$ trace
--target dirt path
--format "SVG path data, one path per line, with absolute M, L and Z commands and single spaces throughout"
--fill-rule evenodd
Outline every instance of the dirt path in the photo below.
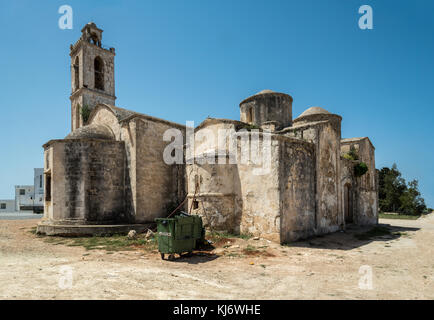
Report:
M 280 246 L 264 240 L 251 240 L 233 239 L 230 244 L 223 243 L 214 251 L 217 255 L 204 255 L 180 259 L 174 262 L 162 261 L 157 252 L 145 252 L 141 250 L 109 253 L 102 250 L 86 250 L 81 247 L 71 247 L 49 243 L 28 231 L 37 224 L 38 220 L 0 221 L 0 299 L 7 299 L 434 299 L 434 214 L 417 220 L 381 220 L 380 223 L 392 226 L 392 235 L 361 241 L 353 236 L 362 230 L 350 230 L 345 233 L 338 233 L 287 246 Z M 372 289 L 359 286 L 359 281 L 363 274 L 358 274 L 361 266 L 363 271 L 372 270 Z M 68 279 L 64 276 L 72 272 L 72 286 Z

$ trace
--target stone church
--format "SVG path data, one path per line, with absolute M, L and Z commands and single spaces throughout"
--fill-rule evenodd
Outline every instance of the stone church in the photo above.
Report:
M 317 106 L 310 108 L 294 119 L 292 115 L 292 97 L 287 94 L 264 90 L 240 102 L 240 121 L 209 118 L 194 128 L 116 107 L 114 68 L 115 49 L 102 47 L 102 31 L 92 22 L 83 27 L 81 38 L 70 48 L 72 93 L 71 97 L 71 133 L 63 139 L 49 141 L 44 146 L 45 216 L 38 226 L 38 232 L 53 235 L 107 234 L 147 229 L 159 217 L 165 217 L 181 203 L 184 210 L 203 217 L 205 225 L 211 230 L 250 234 L 283 243 L 344 229 L 349 224 L 365 225 L 378 223 L 378 190 L 375 163 L 375 149 L 368 137 L 345 139 L 341 137 L 341 117 Z M 269 169 L 263 174 L 254 174 L 259 165 L 253 161 L 243 161 L 246 146 L 254 134 L 260 146 L 269 143 Z M 169 164 L 162 158 L 169 143 L 164 137 L 166 131 L 175 129 L 183 137 L 183 161 Z M 216 138 L 221 130 L 234 132 L 237 138 L 233 144 L 219 142 Z M 194 131 L 193 161 L 184 150 L 189 143 L 188 130 Z M 233 159 L 228 163 L 201 160 L 220 157 Z

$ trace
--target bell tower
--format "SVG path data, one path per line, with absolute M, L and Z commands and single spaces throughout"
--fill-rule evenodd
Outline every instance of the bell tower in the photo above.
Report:
M 81 37 L 75 44 L 70 46 L 71 68 L 71 86 L 72 92 L 70 97 L 71 103 L 71 131 L 81 127 L 86 124 L 89 113 L 98 103 L 103 103 L 115 105 L 116 95 L 115 97 L 114 65 L 115 49 L 111 48 L 107 49 L 102 46 L 102 34 L 103 30 L 99 29 L 92 21 L 83 27 Z

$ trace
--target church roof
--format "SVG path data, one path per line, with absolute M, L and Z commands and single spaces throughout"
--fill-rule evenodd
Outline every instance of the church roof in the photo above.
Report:
M 258 95 L 270 93 L 274 93 L 274 91 L 272 90 L 267 89 L 263 90 L 259 92 L 256 94 L 254 95 Z
M 82 127 L 75 130 L 65 137 L 66 140 L 91 139 L 114 140 L 115 138 L 113 133 L 110 128 L 104 125 L 91 124 Z
M 311 107 L 303 112 L 299 117 L 302 117 L 310 115 L 319 114 L 331 114 L 328 111 L 320 107 Z
M 376 149 L 375 148 L 372 142 L 369 138 L 370 137 L 355 137 L 351 138 L 345 138 L 341 139 L 341 143 L 344 144 L 350 144 L 355 142 L 359 142 L 365 140 L 367 140 L 374 149 Z
M 137 117 L 148 120 L 162 123 L 183 129 L 186 127 L 184 125 L 166 120 L 133 111 L 126 109 L 121 108 L 111 105 L 103 103 L 104 104 L 98 104 L 93 110 L 91 114 L 89 119 L 91 119 L 96 112 L 99 106 L 105 107 L 112 111 L 119 123 L 121 122 L 128 121 L 132 119 Z
M 120 122 L 131 117 L 135 115 L 139 115 L 140 114 L 133 111 L 117 107 L 112 105 L 107 104 L 103 104 L 107 107 L 112 111 L 118 120 Z
M 333 114 L 326 110 L 320 107 L 310 107 L 301 114 L 301 115 L 294 119 L 294 122 L 298 122 L 306 120 L 311 121 L 325 120 L 331 117 L 337 117 L 342 118 L 338 115 Z
M 240 106 L 243 104 L 260 97 L 263 96 L 283 96 L 288 97 L 292 100 L 291 101 L 293 100 L 291 96 L 287 94 L 283 93 L 276 92 L 272 90 L 268 89 L 265 89 L 243 100 L 240 104 Z

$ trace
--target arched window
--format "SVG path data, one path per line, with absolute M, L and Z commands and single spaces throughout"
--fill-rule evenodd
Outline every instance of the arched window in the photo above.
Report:
M 74 72 L 74 91 L 79 89 L 79 57 L 76 57 L 73 68 Z
M 100 57 L 96 57 L 94 61 L 94 65 L 95 81 L 95 89 L 102 90 L 104 90 L 104 67 L 102 59 Z
M 97 34 L 93 33 L 92 32 L 90 39 L 92 44 L 93 43 L 95 45 L 100 46 L 100 44 Z

